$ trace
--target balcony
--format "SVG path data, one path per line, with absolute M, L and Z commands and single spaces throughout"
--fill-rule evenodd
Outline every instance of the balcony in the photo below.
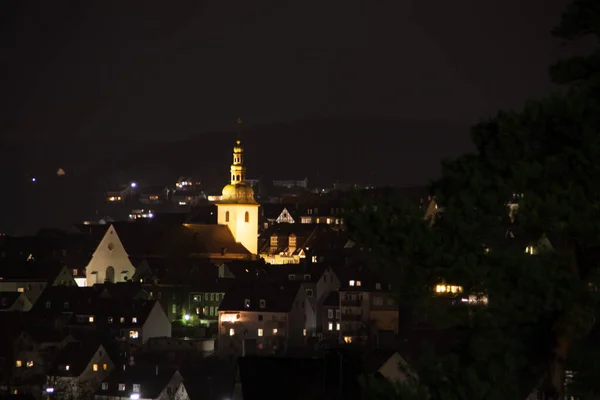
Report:
M 352 300 L 342 299 L 341 302 L 341 306 L 352 307 L 361 307 L 362 305 L 362 300 L 358 299 Z

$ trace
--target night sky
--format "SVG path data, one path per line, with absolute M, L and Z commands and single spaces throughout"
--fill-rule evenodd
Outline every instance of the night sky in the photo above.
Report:
M 29 232 L 40 227 L 70 224 L 84 213 L 92 213 L 103 192 L 120 181 L 140 178 L 138 171 L 159 171 L 171 179 L 192 172 L 215 187 L 226 183 L 236 119 L 241 116 L 254 131 L 247 141 L 250 177 L 340 180 L 367 183 L 421 184 L 437 175 L 441 158 L 455 156 L 469 149 L 468 126 L 497 110 L 521 106 L 527 99 L 541 96 L 552 90 L 547 73 L 548 65 L 567 52 L 550 34 L 568 0 L 390 0 L 368 1 L 346 0 L 261 1 L 235 0 L 205 1 L 38 1 L 0 1 L 1 96 L 0 119 L 0 178 L 3 194 L 0 198 L 0 232 Z M 50 178 L 60 166 L 68 173 L 58 184 Z M 168 148 L 148 142 L 187 140 Z M 33 186 L 31 176 L 41 177 Z
M 319 116 L 379 116 L 416 120 L 471 122 L 500 108 L 518 106 L 527 98 L 539 96 L 549 90 L 546 68 L 560 53 L 560 44 L 548 34 L 568 0 L 411 0 L 359 1 L 355 0 L 251 1 L 35 1 L 2 1 L 3 88 L 4 105 L 0 135 L 15 139 L 70 137 L 86 138 L 111 137 L 171 139 L 229 126 L 239 114 L 253 124 L 308 119 Z

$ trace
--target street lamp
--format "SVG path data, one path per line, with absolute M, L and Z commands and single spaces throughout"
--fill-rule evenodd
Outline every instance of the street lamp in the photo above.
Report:
M 139 393 L 134 393 L 130 395 L 130 399 L 133 400 L 139 400 L 140 396 Z

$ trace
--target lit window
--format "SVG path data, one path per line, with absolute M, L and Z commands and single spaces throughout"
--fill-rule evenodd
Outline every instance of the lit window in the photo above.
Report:
M 107 371 L 108 367 L 108 365 L 107 364 L 103 364 L 103 370 L 106 371 Z
M 16 366 L 17 368 L 21 368 L 22 366 L 22 361 L 20 360 L 16 360 Z
M 339 332 L 340 328 L 340 323 L 338 323 L 340 322 L 336 323 L 336 330 L 338 330 Z
M 89 322 L 92 323 L 94 322 L 94 317 L 92 316 L 89 317 Z
M 266 301 L 264 299 L 260 299 L 260 308 L 265 308 L 266 306 Z
M 331 321 L 328 325 L 328 330 L 332 331 L 333 329 L 333 324 Z
M 349 286 L 355 286 L 355 281 L 354 280 L 350 280 L 349 282 Z
M 258 336 L 261 337 L 263 336 L 263 330 L 262 328 L 258 328 Z
M 107 382 L 103 382 L 101 386 L 101 389 L 104 390 L 108 390 L 108 384 Z
M 274 328 L 273 331 L 273 335 L 276 335 L 278 333 L 278 329 L 276 328 Z
M 66 365 L 65 368 L 66 371 L 69 371 L 70 370 L 70 366 L 68 365 Z
M 113 323 L 113 317 L 108 317 L 108 323 L 111 324 Z
M 30 368 L 34 366 L 34 361 L 29 361 L 26 363 L 26 367 L 29 368 Z
M 245 304 L 245 308 L 250 308 L 250 299 L 245 299 L 244 304 Z
M 93 364 L 93 371 L 96 372 L 99 370 L 98 364 Z
M 120 317 L 120 323 L 125 323 L 125 317 Z
M 305 329 L 303 329 L 303 336 L 306 336 L 307 332 L 307 330 Z
M 139 393 L 140 391 L 140 384 L 133 384 L 133 392 Z
M 348 336 L 346 336 L 343 338 L 345 343 L 352 343 L 352 337 Z
M 129 333 L 129 337 L 132 339 L 136 339 L 140 336 L 139 335 L 138 331 L 132 330 Z
M 119 383 L 118 387 L 119 391 L 125 391 L 125 384 L 123 383 Z
M 178 305 L 174 304 L 172 306 L 172 313 L 175 314 L 177 313 L 177 306 Z
M 375 286 L 376 286 L 376 290 L 381 290 L 381 283 L 377 282 Z
M 135 317 L 132 318 L 132 323 L 135 323 L 133 324 L 137 323 L 137 318 Z
M 26 290 L 22 287 L 19 287 L 18 290 L 18 292 L 22 293 Z
M 229 333 L 230 336 L 234 336 L 235 334 L 235 330 L 232 328 L 230 328 Z

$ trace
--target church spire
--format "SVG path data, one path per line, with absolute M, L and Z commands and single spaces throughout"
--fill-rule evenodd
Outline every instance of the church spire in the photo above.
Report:
M 231 185 L 245 184 L 246 173 L 246 169 L 243 163 L 243 154 L 244 150 L 241 144 L 241 136 L 242 122 L 241 118 L 237 118 L 238 130 L 238 137 L 235 144 L 233 148 L 233 162 L 230 168 L 231 180 Z

